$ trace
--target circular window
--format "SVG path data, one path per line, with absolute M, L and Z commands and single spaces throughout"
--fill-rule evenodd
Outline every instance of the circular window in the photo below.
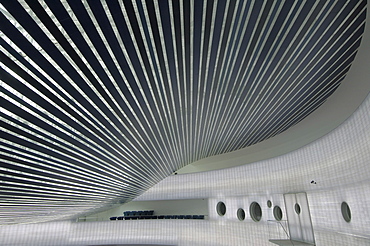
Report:
M 278 221 L 282 220 L 283 214 L 281 208 L 279 206 L 275 206 L 273 210 L 273 214 L 276 220 Z
M 301 213 L 301 208 L 299 204 L 297 202 L 294 207 L 296 213 L 299 214 Z
M 237 216 L 240 221 L 243 221 L 245 218 L 245 211 L 241 208 L 240 207 L 237 211 Z
M 272 203 L 269 199 L 267 202 L 268 209 L 269 208 L 273 207 L 272 206 Z
M 346 222 L 350 222 L 351 220 L 351 212 L 349 207 L 347 203 L 346 202 L 342 202 L 341 206 L 341 210 L 342 214 L 343 217 Z
M 226 205 L 222 202 L 218 202 L 218 203 L 216 207 L 216 208 L 218 215 L 222 216 L 225 215 L 226 211 Z
M 262 217 L 262 211 L 260 206 L 257 202 L 253 202 L 252 204 L 251 202 L 250 209 L 250 215 L 252 219 L 256 222 L 260 221 Z

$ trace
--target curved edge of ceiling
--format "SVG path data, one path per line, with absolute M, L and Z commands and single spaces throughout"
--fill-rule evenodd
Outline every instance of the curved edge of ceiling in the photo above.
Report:
M 328 99 L 324 104 L 299 123 L 282 133 L 274 137 L 254 145 L 235 151 L 202 159 L 192 163 L 178 170 L 176 174 L 182 174 L 209 171 L 228 168 L 242 165 L 279 156 L 300 148 L 325 135 L 337 127 L 352 115 L 370 92 L 370 71 L 369 67 L 370 61 L 370 28 L 368 23 L 370 23 L 369 8 L 367 11 L 366 24 L 360 47 L 349 71 L 339 87 Z

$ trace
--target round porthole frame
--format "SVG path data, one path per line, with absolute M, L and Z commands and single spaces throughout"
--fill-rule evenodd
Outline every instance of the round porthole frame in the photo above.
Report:
M 226 213 L 226 206 L 224 202 L 220 201 L 221 202 L 218 202 L 216 206 L 216 210 L 219 216 L 224 216 Z
M 297 202 L 294 206 L 294 209 L 297 214 L 300 214 L 301 212 L 301 208 L 299 204 Z
M 240 208 L 237 210 L 237 217 L 239 220 L 240 221 L 244 221 L 245 219 L 245 213 L 244 209 Z
M 275 220 L 280 221 L 281 221 L 283 217 L 283 213 L 280 207 L 279 206 L 275 206 L 273 210 L 273 213 Z
M 349 206 L 346 202 L 342 202 L 341 207 L 341 212 L 344 220 L 348 223 L 351 221 L 351 211 Z
M 272 207 L 272 203 L 271 200 L 268 200 L 267 203 L 267 207 L 270 208 Z
M 260 205 L 256 202 L 252 202 L 250 205 L 249 209 L 250 215 L 253 221 L 258 222 L 261 220 L 262 216 L 262 210 Z

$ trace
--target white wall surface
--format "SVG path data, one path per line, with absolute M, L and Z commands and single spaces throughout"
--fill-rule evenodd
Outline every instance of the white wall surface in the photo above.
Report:
M 149 200 L 155 198 L 170 199 L 171 197 L 184 198 L 191 194 L 192 197 L 209 196 L 210 210 L 215 207 L 218 201 L 225 201 L 228 207 L 226 216 L 218 219 L 224 223 L 229 222 L 233 216 L 235 221 L 237 207 L 235 199 L 247 201 L 244 205 L 246 210 L 252 200 L 259 200 L 263 206 L 268 199 L 281 202 L 273 195 L 296 192 L 307 192 L 317 245 L 370 245 L 370 199 L 368 195 L 370 191 L 370 101 L 369 97 L 354 114 L 354 115 L 334 131 L 322 138 L 298 150 L 279 157 L 239 167 L 223 170 L 168 177 L 136 200 Z M 352 212 L 352 219 L 349 224 L 342 218 L 340 206 L 344 200 L 348 203 Z M 311 184 L 310 180 L 315 180 L 317 184 Z M 231 215 L 227 214 L 232 210 Z

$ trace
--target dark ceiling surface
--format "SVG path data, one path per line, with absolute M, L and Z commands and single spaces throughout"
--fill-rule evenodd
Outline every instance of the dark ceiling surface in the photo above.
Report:
M 2 224 L 25 223 L 69 218 L 131 200 L 173 172 L 199 159 L 240 149 L 261 142 L 282 132 L 299 122 L 324 103 L 341 83 L 349 69 L 359 47 L 366 17 L 366 1 L 151 1 L 3 1 L 0 6 L 0 162 L 0 220 Z

